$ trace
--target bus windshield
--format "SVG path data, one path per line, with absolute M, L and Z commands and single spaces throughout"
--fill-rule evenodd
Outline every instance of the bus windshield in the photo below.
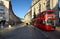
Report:
M 53 26 L 55 26 L 56 25 L 55 20 L 47 20 L 47 24 Z

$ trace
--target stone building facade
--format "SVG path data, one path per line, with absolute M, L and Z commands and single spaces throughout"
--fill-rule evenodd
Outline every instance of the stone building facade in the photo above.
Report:
M 9 0 L 0 0 L 0 16 L 1 14 L 0 20 L 4 20 L 8 21 L 9 19 Z
M 31 16 L 32 13 L 32 11 L 33 10 L 29 9 L 24 17 L 24 22 L 30 24 L 32 18 L 32 14 Z
M 9 0 L 0 0 L 0 25 L 1 23 L 1 22 L 6 21 L 6 24 L 13 24 L 13 21 L 16 25 L 17 22 L 20 22 L 20 20 L 14 13 L 12 9 L 11 1 Z
M 58 0 L 33 0 L 31 8 L 32 8 L 32 19 L 35 11 L 36 15 L 37 14 L 40 12 L 45 11 L 43 10 L 51 9 L 55 11 L 53 12 L 57 14 L 58 10 Z M 56 11 L 57 9 L 57 13 Z
M 34 17 L 34 13 L 37 14 L 40 12 L 44 11 L 45 10 L 53 10 L 55 12 L 52 12 L 56 14 L 56 21 L 58 26 L 59 21 L 59 17 L 58 14 L 59 16 L 58 4 L 58 0 L 32 0 L 32 4 L 30 8 L 31 10 L 31 17 L 33 18 Z

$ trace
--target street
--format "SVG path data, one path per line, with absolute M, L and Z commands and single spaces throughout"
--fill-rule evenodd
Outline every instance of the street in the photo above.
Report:
M 0 0 L 0 39 L 60 39 L 60 0 Z M 50 31 L 46 31 L 49 30 L 50 30 Z M 56 30 L 54 31 L 51 30 Z M 46 28 L 47 30 L 45 30 Z M 38 27 L 40 28 L 37 28 Z
M 41 30 L 38 28 L 32 26 L 20 25 L 18 26 L 22 26 L 24 27 L 19 27 L 9 31 L 5 32 L 6 31 L 0 32 L 0 39 L 60 39 L 60 32 L 58 31 L 45 31 Z

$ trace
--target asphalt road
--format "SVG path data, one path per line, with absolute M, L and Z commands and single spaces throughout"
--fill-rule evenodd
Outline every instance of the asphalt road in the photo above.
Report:
M 60 39 L 60 32 L 58 31 L 43 31 L 44 35 L 46 35 L 48 38 L 53 39 Z
M 43 31 L 35 27 L 29 26 L 31 27 L 25 26 L 24 27 L 20 27 L 16 29 L 12 30 L 8 32 L 6 32 L 0 33 L 0 39 L 60 39 L 60 32 L 56 31 Z

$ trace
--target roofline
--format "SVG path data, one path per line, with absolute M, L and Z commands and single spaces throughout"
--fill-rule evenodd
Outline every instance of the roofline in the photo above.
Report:
M 15 17 L 19 19 L 19 17 L 14 14 L 12 7 L 11 1 L 9 1 L 9 5 L 10 3 L 9 8 L 11 12 L 12 10 L 12 13 Z

